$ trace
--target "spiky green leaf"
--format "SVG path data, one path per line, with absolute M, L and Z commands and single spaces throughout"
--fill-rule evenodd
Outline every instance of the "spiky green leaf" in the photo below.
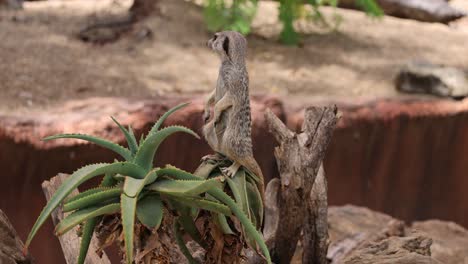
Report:
M 159 180 L 152 184 L 147 186 L 147 189 L 161 193 L 166 194 L 177 196 L 193 196 L 198 195 L 205 192 L 210 189 L 215 188 L 219 178 L 213 178 L 215 179 L 203 180 L 181 180 L 165 179 Z
M 159 168 L 157 168 L 152 170 L 148 173 L 146 175 L 143 179 L 137 179 L 130 177 L 125 177 L 124 187 L 123 188 L 125 194 L 130 197 L 136 197 L 142 190 L 144 186 L 153 182 L 157 179 L 158 175 L 156 172 Z
M 193 173 L 194 175 L 203 179 L 207 179 L 213 171 L 215 169 L 218 167 L 218 163 L 204 163 L 198 167 L 197 170 Z
M 177 132 L 184 132 L 192 135 L 198 138 L 200 137 L 196 133 L 189 129 L 181 126 L 170 126 L 172 127 L 167 127 L 161 130 L 151 134 L 149 134 L 147 138 L 141 143 L 139 148 L 135 156 L 135 163 L 140 166 L 148 170 L 152 167 L 154 156 L 160 144 L 169 136 Z
M 173 199 L 169 200 L 171 207 L 175 209 L 179 213 L 179 217 L 175 220 L 179 222 L 186 233 L 189 234 L 192 239 L 201 246 L 206 249 L 207 247 L 206 243 L 204 242 L 200 233 L 196 226 L 194 221 L 192 217 L 190 215 L 190 208 L 178 202 Z
M 96 217 L 89 219 L 84 225 L 82 234 L 81 238 L 79 255 L 78 257 L 77 264 L 84 264 L 89 247 L 94 231 L 95 227 L 98 222 L 100 222 L 101 217 Z
M 213 188 L 209 190 L 208 189 L 207 193 L 226 205 L 230 208 L 232 212 L 239 220 L 246 230 L 252 237 L 259 246 L 268 263 L 270 264 L 272 263 L 270 255 L 268 249 L 264 240 L 261 233 L 259 232 L 246 215 L 241 208 L 238 207 L 235 201 L 220 189 L 216 188 Z M 174 167 L 170 167 L 159 170 L 160 175 L 168 175 L 180 179 L 200 180 L 199 178 L 189 173 Z M 255 248 L 253 244 L 251 247 Z
M 159 196 L 155 194 L 150 194 L 138 201 L 137 206 L 136 212 L 138 220 L 149 229 L 158 229 L 162 221 L 163 217 L 163 205 L 161 200 Z
M 126 139 L 128 146 L 130 150 L 133 155 L 136 154 L 138 147 L 135 136 L 134 137 L 133 132 L 131 132 L 121 125 L 115 118 L 111 116 L 111 118 L 117 125 L 123 133 Z
M 223 214 L 228 216 L 232 215 L 232 213 L 230 209 L 226 206 L 218 202 L 212 201 L 206 199 L 195 197 L 170 196 L 172 200 L 173 199 L 185 205 L 193 208 L 197 208 L 209 211 Z
M 108 190 L 104 190 L 81 198 L 64 204 L 63 209 L 64 212 L 67 212 L 88 207 L 91 206 L 104 202 L 110 199 L 117 198 L 119 197 L 122 191 L 122 187 L 115 187 L 113 188 L 109 188 Z
M 167 176 L 177 180 L 198 180 L 203 181 L 204 179 L 198 177 L 190 173 L 170 165 L 168 165 L 164 168 L 160 168 L 162 169 L 157 170 L 158 175 L 163 176 Z
M 70 175 L 56 191 L 42 211 L 32 229 L 25 244 L 25 248 L 27 248 L 40 227 L 41 227 L 56 207 L 76 188 L 82 183 L 94 177 L 107 173 L 114 174 L 119 173 L 137 178 L 141 178 L 145 176 L 145 171 L 134 164 L 125 162 L 121 162 L 110 164 L 106 163 L 89 165 L 81 168 Z
M 257 220 L 256 226 L 258 227 L 262 226 L 263 222 L 263 218 L 264 210 L 263 204 L 260 192 L 255 184 L 249 181 L 247 181 L 247 191 L 249 206 L 251 210 L 251 216 Z
M 219 227 L 223 233 L 224 234 L 235 234 L 234 232 L 229 225 L 229 224 L 227 221 L 226 215 L 220 214 L 216 214 L 214 219 L 216 223 Z
M 235 201 L 232 200 L 227 194 L 220 190 L 215 188 L 216 189 L 209 190 L 208 193 L 220 201 L 226 204 L 231 210 L 237 218 L 241 223 L 245 230 L 247 235 L 251 236 L 252 239 L 257 243 L 261 250 L 268 263 L 270 264 L 272 263 L 270 254 L 261 233 L 259 232 L 246 215 L 241 208 L 238 207 Z M 250 244 L 251 247 L 255 249 L 255 245 Z
M 61 235 L 68 231 L 77 225 L 89 219 L 99 216 L 107 214 L 114 214 L 120 211 L 120 203 L 114 203 L 109 205 L 101 206 L 96 206 L 87 208 L 74 212 L 63 219 L 56 227 L 55 231 L 57 235 Z
M 103 216 L 98 216 L 100 217 L 95 217 L 88 220 L 84 225 L 80 245 L 80 249 L 77 264 L 84 264 L 89 247 L 94 231 L 95 227 L 101 220 Z M 105 174 L 101 183 L 101 190 L 104 189 L 104 190 L 116 184 L 116 182 L 113 177 L 113 174 Z
M 226 179 L 229 186 L 232 192 L 236 202 L 243 210 L 249 217 L 250 219 L 250 213 L 247 194 L 246 185 L 245 172 L 243 169 L 239 169 L 233 178 L 227 177 Z
M 129 161 L 132 159 L 132 155 L 130 151 L 128 149 L 121 146 L 110 141 L 100 138 L 88 135 L 80 134 L 58 134 L 60 135 L 56 135 L 44 138 L 43 140 L 46 141 L 57 139 L 62 139 L 66 138 L 71 139 L 79 139 L 91 142 L 115 152 L 121 156 L 126 160 Z
M 111 187 L 102 187 L 102 186 L 100 187 L 92 188 L 78 194 L 71 197 L 66 197 L 68 198 L 64 199 L 64 203 L 69 203 L 77 200 L 82 198 L 99 192 L 104 191 L 111 189 Z
M 134 232 L 135 217 L 136 211 L 137 197 L 129 197 L 123 193 L 121 196 L 121 211 L 122 223 L 124 239 L 125 247 L 126 263 L 131 264 L 133 260 L 133 254 Z
M 180 228 L 180 223 L 177 221 L 175 221 L 173 226 L 174 228 L 174 232 L 176 240 L 176 242 L 178 245 L 180 249 L 183 254 L 187 259 L 189 263 L 190 264 L 198 264 L 198 263 L 193 257 L 185 244 Z
M 183 108 L 186 107 L 186 106 L 191 103 L 182 103 L 172 108 L 162 115 L 155 124 L 154 124 L 149 133 L 149 135 L 154 133 L 157 132 L 163 123 L 170 115 L 178 110 Z
M 116 179 L 115 181 L 114 174 L 105 174 L 102 180 L 100 185 L 103 187 L 108 187 L 116 185 L 118 183 Z M 114 161 L 117 162 L 119 161 Z

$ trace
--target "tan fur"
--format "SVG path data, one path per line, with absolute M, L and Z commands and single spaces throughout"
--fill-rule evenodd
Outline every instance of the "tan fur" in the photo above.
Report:
M 209 121 L 211 114 L 211 106 L 214 105 L 213 118 L 203 127 L 203 131 L 205 138 L 212 149 L 230 158 L 235 163 L 223 172 L 230 176 L 234 175 L 240 165 L 246 168 L 259 177 L 261 180 L 258 187 L 263 197 L 264 190 L 263 175 L 259 166 L 253 156 L 251 134 L 251 117 L 249 93 L 249 81 L 245 61 L 247 49 L 247 41 L 240 33 L 232 31 L 225 31 L 214 34 L 216 35 L 207 42 L 208 46 L 213 50 L 218 53 L 221 59 L 221 64 L 216 89 L 211 93 L 206 102 L 204 117 L 205 122 Z

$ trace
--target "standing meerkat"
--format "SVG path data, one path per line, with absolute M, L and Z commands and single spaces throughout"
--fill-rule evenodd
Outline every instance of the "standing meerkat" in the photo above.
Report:
M 223 173 L 231 177 L 235 175 L 240 166 L 242 166 L 249 170 L 260 178 L 259 189 L 263 196 L 264 188 L 263 175 L 259 166 L 253 156 L 251 133 L 251 115 L 249 93 L 249 82 L 245 59 L 247 51 L 247 41 L 244 36 L 237 32 L 231 31 L 218 32 L 206 44 L 220 56 L 221 62 L 216 88 L 209 96 L 206 102 L 204 117 L 205 124 L 203 131 L 205 138 L 214 151 L 218 152 L 226 156 L 234 162 L 230 167 L 223 169 Z M 211 107 L 214 103 L 214 116 L 212 120 L 206 123 L 210 119 L 211 111 Z

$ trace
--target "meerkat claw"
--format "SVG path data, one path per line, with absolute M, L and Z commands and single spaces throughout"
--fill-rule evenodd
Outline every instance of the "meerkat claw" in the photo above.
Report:
M 222 173 L 226 176 L 231 178 L 234 177 L 238 170 L 240 166 L 241 165 L 236 162 L 235 161 L 232 165 L 226 168 L 221 168 Z
M 201 158 L 201 162 L 217 161 L 221 161 L 225 158 L 223 157 L 218 153 L 214 153 L 216 154 L 212 154 L 206 155 Z

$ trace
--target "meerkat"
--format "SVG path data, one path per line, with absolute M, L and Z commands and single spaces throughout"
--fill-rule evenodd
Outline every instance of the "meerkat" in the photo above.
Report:
M 207 43 L 208 47 L 220 55 L 221 63 L 216 87 L 206 100 L 204 116 L 205 125 L 203 131 L 205 138 L 214 151 L 219 152 L 233 161 L 231 166 L 223 169 L 223 173 L 230 177 L 234 176 L 240 167 L 242 166 L 249 170 L 260 178 L 259 189 L 263 197 L 264 190 L 263 175 L 259 166 L 253 156 L 251 133 L 251 115 L 249 93 L 249 79 L 245 61 L 247 50 L 247 41 L 244 36 L 237 32 L 231 31 L 223 31 L 215 34 Z M 211 113 L 211 106 L 214 104 L 213 118 L 209 121 Z

